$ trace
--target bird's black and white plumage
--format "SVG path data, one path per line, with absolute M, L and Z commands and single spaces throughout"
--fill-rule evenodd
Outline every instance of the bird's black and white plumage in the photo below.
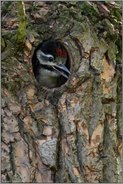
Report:
M 49 88 L 53 88 L 58 87 L 61 85 L 61 81 L 59 80 L 64 80 L 64 81 L 68 79 L 70 73 L 68 63 L 67 65 L 68 55 L 66 48 L 58 41 L 50 40 L 47 41 L 42 42 L 44 43 L 39 44 L 35 51 L 34 52 L 33 56 L 32 61 L 33 70 L 35 77 L 41 86 L 44 86 Z

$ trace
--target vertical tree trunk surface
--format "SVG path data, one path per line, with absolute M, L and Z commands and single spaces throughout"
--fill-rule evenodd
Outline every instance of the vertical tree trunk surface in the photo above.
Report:
M 2 2 L 2 38 L 1 42 L 2 46 L 2 143 L 1 147 L 2 151 L 2 182 L 34 182 L 70 183 L 79 182 L 122 182 L 121 153 L 122 148 L 121 144 L 122 140 L 121 125 L 121 60 L 121 5 L 117 3 L 92 1 L 86 2 L 42 2 Z M 32 70 L 31 60 L 35 47 L 45 39 L 51 38 L 60 40 L 65 46 L 69 54 L 71 75 L 65 84 L 58 88 L 52 89 L 47 89 L 38 85 L 34 77 Z

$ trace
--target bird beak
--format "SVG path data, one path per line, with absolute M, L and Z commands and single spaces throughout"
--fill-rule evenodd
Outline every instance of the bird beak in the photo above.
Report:
M 54 70 L 55 70 L 61 74 L 63 76 L 68 79 L 70 72 L 64 64 L 58 64 L 60 65 L 55 65 L 53 66 Z

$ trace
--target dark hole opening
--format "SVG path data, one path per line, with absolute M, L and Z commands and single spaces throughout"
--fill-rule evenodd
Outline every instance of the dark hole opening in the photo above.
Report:
M 42 42 L 38 45 L 34 51 L 34 53 L 32 59 L 32 66 L 34 75 L 40 86 L 44 86 L 48 88 L 55 88 L 59 87 L 64 84 L 65 84 L 69 77 L 70 73 L 70 66 L 71 68 L 70 58 L 69 54 L 64 44 L 59 41 L 50 39 Z

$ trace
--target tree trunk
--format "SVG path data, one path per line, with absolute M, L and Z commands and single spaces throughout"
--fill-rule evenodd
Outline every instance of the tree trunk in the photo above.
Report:
M 19 6 L 17 2 L 5 2 L 2 6 L 2 146 L 2 182 L 54 182 L 59 183 L 64 182 L 122 182 L 121 157 L 121 95 L 121 35 L 120 30 L 121 14 L 120 5 L 115 3 L 93 2 L 25 2 Z M 71 74 L 67 82 L 59 88 L 51 89 L 47 89 L 38 85 L 34 77 L 32 70 L 31 60 L 33 52 L 37 45 L 45 39 L 51 38 L 60 40 L 64 44 L 68 51 L 70 59 Z M 19 14 L 15 11 L 18 8 Z M 26 15 L 22 11 L 26 10 Z M 26 36 L 23 32 L 26 31 Z

